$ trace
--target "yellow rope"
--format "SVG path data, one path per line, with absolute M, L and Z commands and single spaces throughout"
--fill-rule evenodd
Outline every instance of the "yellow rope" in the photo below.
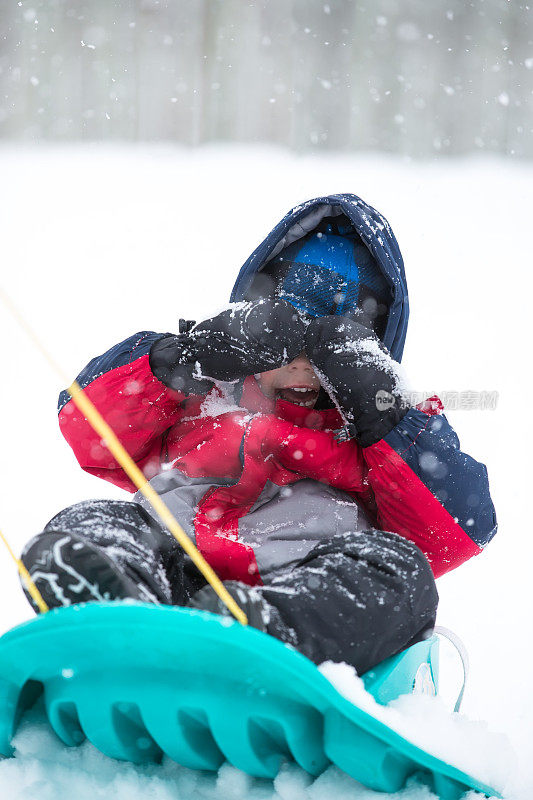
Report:
M 27 588 L 30 595 L 38 607 L 40 612 L 43 613 L 47 612 L 49 608 L 35 584 L 28 571 L 22 561 L 17 558 L 8 541 L 2 531 L 0 529 L 0 536 L 10 555 L 16 565 L 20 575 L 26 585 Z
M 122 468 L 141 492 L 149 501 L 161 520 L 169 530 L 197 567 L 222 601 L 238 621 L 244 625 L 248 624 L 246 614 L 242 611 L 213 570 L 184 531 L 164 502 L 150 484 L 122 445 L 114 432 L 75 380 L 68 389 L 73 401 L 87 419 L 92 428 L 97 432 Z M 66 382 L 64 373 L 44 347 L 34 332 L 3 290 L 0 288 L 0 297 L 53 369 Z M 41 603 L 46 606 L 36 587 L 23 564 L 22 568 L 27 575 L 33 590 L 39 595 Z M 19 564 L 6 540 L 2 537 L 14 559 Z

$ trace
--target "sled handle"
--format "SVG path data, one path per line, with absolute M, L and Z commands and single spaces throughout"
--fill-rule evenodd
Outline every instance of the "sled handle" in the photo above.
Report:
M 462 704 L 469 672 L 469 659 L 466 647 L 460 637 L 451 630 L 442 626 L 435 626 L 434 631 L 435 634 L 440 635 L 447 639 L 455 648 L 461 659 L 463 671 L 463 683 L 454 707 L 454 712 L 459 712 Z

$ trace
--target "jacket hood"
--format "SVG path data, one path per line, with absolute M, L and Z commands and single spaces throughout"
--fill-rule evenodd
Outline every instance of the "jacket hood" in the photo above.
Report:
M 354 194 L 336 194 L 310 200 L 295 207 L 278 223 L 242 266 L 233 288 L 230 300 L 235 303 L 246 298 L 255 277 L 281 254 L 300 240 L 307 238 L 318 230 L 324 218 L 333 218 L 342 223 L 339 229 L 345 231 L 346 240 L 353 242 L 354 232 L 373 255 L 374 263 L 389 290 L 390 299 L 381 338 L 395 360 L 400 361 L 404 347 L 409 312 L 407 287 L 403 261 L 398 244 L 387 220 L 377 211 Z M 346 313 L 350 310 L 345 303 L 342 310 L 336 313 Z

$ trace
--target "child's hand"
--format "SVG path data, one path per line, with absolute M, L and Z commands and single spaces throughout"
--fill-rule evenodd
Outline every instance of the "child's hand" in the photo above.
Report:
M 402 405 L 398 385 L 396 365 L 386 349 L 372 330 L 346 317 L 330 316 L 315 319 L 309 324 L 306 334 L 306 350 L 308 357 L 322 379 L 323 384 L 342 411 L 351 433 L 364 448 L 380 440 L 397 424 L 407 411 Z
M 304 325 L 295 309 L 284 300 L 261 299 L 257 301 L 238 303 L 214 317 L 199 323 L 189 332 L 160 339 L 153 346 L 150 355 L 150 366 L 155 376 L 169 387 L 185 393 L 203 393 L 212 387 L 212 381 L 232 381 L 248 375 L 275 369 L 293 360 L 304 349 Z

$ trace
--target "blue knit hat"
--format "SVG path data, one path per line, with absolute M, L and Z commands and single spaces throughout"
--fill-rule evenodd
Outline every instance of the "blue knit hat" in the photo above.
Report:
M 286 247 L 270 267 L 269 272 L 278 276 L 278 292 L 300 311 L 315 317 L 333 314 L 345 315 L 358 310 L 373 319 L 385 312 L 390 300 L 390 292 L 384 277 L 371 253 L 351 226 L 345 231 L 329 223 L 318 230 Z

